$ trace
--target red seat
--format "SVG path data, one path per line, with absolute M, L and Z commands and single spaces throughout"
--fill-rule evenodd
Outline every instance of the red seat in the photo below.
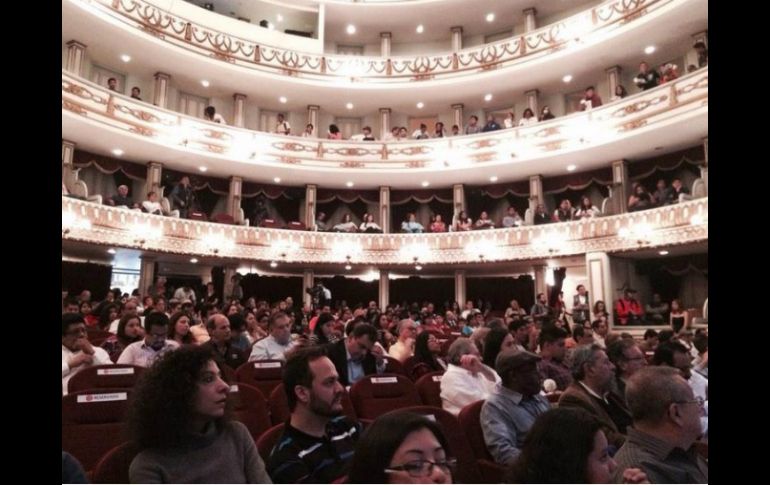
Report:
M 119 444 L 125 441 L 125 426 L 124 421 L 131 389 L 100 389 L 96 393 L 89 391 L 81 391 L 68 394 L 62 398 L 62 450 L 68 452 L 78 459 L 86 471 L 91 471 L 100 458 L 108 451 Z
M 287 224 L 286 229 L 293 230 L 300 230 L 304 231 L 308 229 L 307 228 L 305 224 L 301 222 L 296 221 L 292 221 Z
M 284 224 L 278 222 L 273 219 L 263 219 L 259 225 L 259 227 L 268 228 L 273 228 L 280 229 L 284 228 Z
M 102 365 L 87 367 L 76 373 L 68 382 L 68 393 L 87 390 L 102 389 L 132 388 L 145 368 L 138 366 L 126 364 L 117 364 L 113 365 Z
M 269 457 L 272 450 L 282 435 L 284 428 L 284 423 L 280 423 L 268 429 L 257 439 L 256 444 L 259 453 L 265 463 L 267 463 Z
M 193 220 L 208 221 L 208 218 L 205 213 L 198 211 L 192 211 L 188 212 L 188 219 Z
M 506 467 L 495 463 L 486 446 L 480 422 L 480 415 L 484 400 L 479 400 L 464 407 L 459 413 L 458 418 L 460 425 L 464 431 L 473 452 L 476 458 L 476 462 L 484 483 L 501 483 Z
M 381 374 L 365 376 L 353 384 L 350 390 L 350 397 L 358 418 L 374 419 L 390 411 L 411 406 L 418 406 L 422 404 L 414 384 L 405 376 L 397 374 Z
M 109 337 L 114 335 L 107 331 L 96 328 L 87 328 L 87 337 L 92 346 L 98 347 L 102 345 Z
M 450 450 L 450 455 L 458 459 L 458 465 L 456 476 L 453 476 L 454 481 L 461 483 L 479 483 L 481 477 L 476 464 L 474 454 L 470 446 L 459 422 L 457 417 L 442 409 L 432 406 L 414 406 L 393 411 L 387 414 L 392 414 L 404 412 L 409 412 L 423 415 L 427 417 L 438 424 L 449 444 Z
M 442 408 L 442 401 L 440 395 L 441 378 L 443 375 L 443 371 L 438 371 L 425 374 L 416 381 L 415 386 L 423 404 L 427 406 L 432 406 Z
M 284 362 L 279 360 L 263 360 L 244 363 L 235 370 L 237 382 L 242 382 L 253 386 L 257 388 L 262 392 L 263 396 L 270 396 L 274 388 L 282 382 L 282 374 Z
M 267 402 L 264 396 L 259 389 L 248 384 L 242 383 L 235 383 L 231 387 L 228 399 L 233 399 L 233 414 L 235 419 L 243 423 L 250 431 L 255 441 L 259 436 L 271 426 L 270 415 Z
M 219 214 L 214 214 L 211 218 L 211 222 L 213 222 L 225 224 L 235 224 L 235 220 L 234 219 L 231 215 L 223 213 L 217 213 Z
M 404 366 L 400 361 L 394 358 L 385 356 L 387 363 L 385 369 L 385 373 L 394 374 L 400 374 L 405 376 L 407 375 L 405 371 Z
M 131 442 L 126 442 L 115 447 L 108 451 L 98 462 L 95 466 L 91 478 L 93 483 L 102 483 L 106 484 L 117 483 L 129 483 L 129 469 L 131 463 L 139 451 L 137 446 Z
M 409 356 L 403 363 L 403 368 L 404 374 L 412 380 L 415 381 L 412 374 L 414 367 L 417 362 L 417 358 L 414 356 Z
M 283 383 L 281 383 L 273 389 L 268 402 L 270 410 L 271 421 L 275 425 L 287 421 L 290 416 L 288 401 Z M 348 392 L 343 390 L 342 405 L 343 409 L 343 413 L 351 419 L 356 421 L 357 417 L 351 401 Z

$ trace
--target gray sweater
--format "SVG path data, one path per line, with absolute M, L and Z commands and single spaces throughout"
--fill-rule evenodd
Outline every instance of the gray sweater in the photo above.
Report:
M 192 435 L 183 447 L 171 449 L 146 449 L 138 454 L 130 465 L 129 476 L 131 483 L 261 483 L 268 484 L 273 483 L 266 472 L 264 463 L 259 455 L 253 439 L 247 428 L 241 422 L 233 421 L 226 423 L 220 431 L 212 423 L 203 434 Z

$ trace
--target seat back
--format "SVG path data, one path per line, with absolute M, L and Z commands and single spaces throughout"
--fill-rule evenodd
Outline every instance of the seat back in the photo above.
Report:
M 126 388 L 132 388 L 141 374 L 144 372 L 145 368 L 138 366 L 126 364 L 116 364 L 114 365 L 101 365 L 84 368 L 75 374 L 68 382 L 68 392 L 71 393 L 88 390 Z
M 299 230 L 303 231 L 307 230 L 307 228 L 304 223 L 297 221 L 292 221 L 287 224 L 286 228 L 290 230 Z
M 282 382 L 282 374 L 284 362 L 279 360 L 263 360 L 257 361 L 247 362 L 238 367 L 235 372 L 237 381 L 248 384 L 257 388 L 262 392 L 263 396 L 270 396 L 274 388 Z
M 484 400 L 480 400 L 463 407 L 458 415 L 458 419 L 462 428 L 465 432 L 466 436 L 476 458 L 481 459 L 493 460 L 487 449 L 480 422 L 480 415 Z
M 261 391 L 257 388 L 245 383 L 236 383 L 230 386 L 230 392 L 228 399 L 233 401 L 233 417 L 244 424 L 250 431 L 255 441 L 265 431 L 272 425 L 267 401 Z
M 413 383 L 405 376 L 397 374 L 381 374 L 365 376 L 355 383 L 350 390 L 350 397 L 357 416 L 366 419 L 374 419 L 387 412 L 405 407 L 414 406 L 422 404 Z
M 101 346 L 112 334 L 106 330 L 102 330 L 98 328 L 88 328 L 87 331 L 87 337 L 92 346 Z
M 421 400 L 424 405 L 442 408 L 442 401 L 440 395 L 441 388 L 440 388 L 443 371 L 426 373 L 416 381 L 415 385 Z
M 210 220 L 213 222 L 224 224 L 235 224 L 235 219 L 231 215 L 223 213 L 217 213 L 212 216 Z
M 280 423 L 268 429 L 257 439 L 256 444 L 259 453 L 264 462 L 267 463 L 269 457 L 272 450 L 282 435 L 284 428 L 284 423 Z
M 386 356 L 387 363 L 385 369 L 385 373 L 394 374 L 398 374 L 406 376 L 407 375 L 405 371 L 404 366 L 400 361 L 394 358 Z
M 289 419 L 291 413 L 288 405 L 288 401 L 283 383 L 281 383 L 273 389 L 268 402 L 270 410 L 270 414 L 273 425 L 285 422 Z M 348 392 L 343 389 L 342 405 L 344 414 L 354 421 L 358 420 L 357 416 Z
M 130 464 L 139 452 L 138 446 L 131 442 L 125 442 L 108 451 L 97 463 L 94 468 L 91 478 L 92 483 L 108 484 L 117 483 L 129 483 L 129 472 Z
M 273 219 L 264 219 L 260 222 L 259 227 L 267 228 L 271 228 L 282 229 L 285 225 Z

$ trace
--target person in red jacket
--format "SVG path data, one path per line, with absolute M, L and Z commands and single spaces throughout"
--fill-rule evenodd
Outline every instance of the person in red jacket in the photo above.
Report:
M 616 301 L 615 308 L 619 321 L 619 325 L 638 324 L 642 323 L 643 310 L 639 301 L 635 299 L 633 295 L 636 294 L 636 290 L 627 287 L 624 291 L 624 297 Z

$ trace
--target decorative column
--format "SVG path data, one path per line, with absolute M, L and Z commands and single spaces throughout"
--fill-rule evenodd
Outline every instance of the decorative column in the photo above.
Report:
M 242 184 L 243 181 L 241 177 L 235 176 L 231 176 L 230 181 L 227 203 L 227 214 L 234 218 L 235 224 L 242 224 L 243 220 L 241 216 Z
M 462 43 L 463 45 L 462 33 L 463 35 L 463 30 L 462 26 L 452 26 L 451 30 L 452 52 L 458 52 L 463 49 Z
M 461 184 L 454 184 L 453 187 L 453 206 L 454 212 L 453 216 L 452 221 L 454 221 L 454 215 L 458 215 L 460 211 L 466 211 L 466 203 L 464 195 L 464 186 Z
M 389 303 L 389 271 L 385 270 L 379 270 L 379 284 L 378 288 L 379 304 L 380 309 L 384 311 Z
M 680 71 L 679 69 L 680 74 L 687 74 L 687 67 L 691 64 L 699 68 L 698 55 L 694 48 L 690 47 L 690 48 L 685 56 L 686 65 L 681 67 Z M 698 42 L 703 42 L 708 48 L 708 31 L 703 31 L 691 35 L 692 41 L 692 45 Z
M 66 70 L 78 76 L 83 76 L 83 68 L 85 56 L 85 50 L 87 46 L 75 40 L 67 41 L 67 57 L 65 67 Z
M 453 112 L 453 116 L 454 124 L 458 125 L 460 129 L 460 133 L 464 133 L 464 117 L 463 113 L 464 105 L 462 104 L 453 104 L 452 106 Z
M 77 176 L 73 167 L 73 160 L 75 147 L 75 143 L 70 141 L 62 140 L 62 180 L 70 193 Z
M 384 59 L 390 57 L 391 52 L 391 48 L 392 32 L 380 32 L 381 46 L 381 55 Z
M 139 291 L 142 296 L 146 295 L 154 280 L 154 276 L 156 257 L 145 255 L 140 255 L 140 268 Z
M 600 300 L 604 301 L 607 305 L 610 325 L 613 325 L 613 313 L 611 310 L 614 301 L 612 287 L 610 265 L 610 260 L 608 254 L 604 252 L 590 252 L 585 254 L 586 262 L 586 270 L 588 278 L 587 290 L 589 294 L 590 306 L 593 307 L 593 302 Z M 592 319 L 596 316 L 592 315 Z
M 703 139 L 704 157 L 704 165 L 700 167 L 701 178 L 704 182 L 705 187 L 706 191 L 706 195 L 708 195 L 708 137 Z
M 628 198 L 630 194 L 630 181 L 628 171 L 628 164 L 627 160 L 620 160 L 612 162 L 613 190 L 614 207 L 616 211 L 615 214 L 626 213 L 627 209 Z
M 305 208 L 305 212 L 304 222 L 307 229 L 313 229 L 315 225 L 316 213 L 317 185 L 306 185 Z
M 539 109 L 538 105 L 539 95 L 539 90 L 535 89 L 524 92 L 527 98 L 527 105 L 534 113 L 535 117 L 539 117 Z
M 535 281 L 535 298 L 537 303 L 537 295 L 541 293 L 545 293 L 548 301 L 548 296 L 546 280 L 546 273 L 549 268 L 545 265 L 534 265 Z
M 162 193 L 160 188 L 162 172 L 162 164 L 158 162 L 150 161 L 147 166 L 147 173 L 145 187 L 145 193 L 148 193 L 152 191 L 157 192 L 160 200 L 167 195 Z
M 302 285 L 301 292 L 302 296 L 303 306 L 312 306 L 312 296 L 307 293 L 306 289 L 314 287 L 314 275 L 313 270 L 307 269 L 303 271 Z
M 319 132 L 318 121 L 318 117 L 320 106 L 316 105 L 307 105 L 307 123 L 312 124 L 314 128 L 313 131 L 313 135 L 316 136 Z
M 609 88 L 609 95 L 608 100 L 614 96 L 615 92 L 617 86 L 621 84 L 621 72 L 622 70 L 620 66 L 616 65 L 605 70 L 607 76 Z
M 318 15 L 318 30 L 317 28 L 318 35 L 318 39 L 321 46 L 323 46 L 325 41 L 325 2 L 320 2 L 319 6 Z
M 171 76 L 165 73 L 158 72 L 154 75 L 155 81 L 154 90 L 153 105 L 163 108 L 168 108 L 168 97 L 169 83 Z
M 237 271 L 237 268 L 233 266 L 224 266 L 224 277 L 222 299 L 223 302 L 227 301 L 228 297 L 232 296 L 233 288 L 233 284 L 232 279 L 235 275 Z
M 538 204 L 545 204 L 542 186 L 542 180 L 543 180 L 541 175 L 535 175 L 529 177 L 529 207 L 532 211 L 533 215 Z
M 466 274 L 465 270 L 456 270 L 454 275 L 455 285 L 455 301 L 457 301 L 461 309 L 463 308 L 466 301 L 467 290 L 466 283 Z
M 391 127 L 390 128 L 391 120 L 390 121 L 391 113 L 391 108 L 379 108 L 380 118 L 380 140 L 384 140 L 386 136 L 390 131 Z
M 233 95 L 234 102 L 233 117 L 233 125 L 237 127 L 245 128 L 245 103 L 247 96 L 243 94 L 237 93 Z
M 523 13 L 525 17 L 525 33 L 527 33 L 537 29 L 536 19 L 537 11 L 533 6 L 532 8 L 523 9 Z
M 390 193 L 390 186 L 381 186 L 380 189 L 379 201 L 380 223 L 383 233 L 391 233 L 391 216 Z

